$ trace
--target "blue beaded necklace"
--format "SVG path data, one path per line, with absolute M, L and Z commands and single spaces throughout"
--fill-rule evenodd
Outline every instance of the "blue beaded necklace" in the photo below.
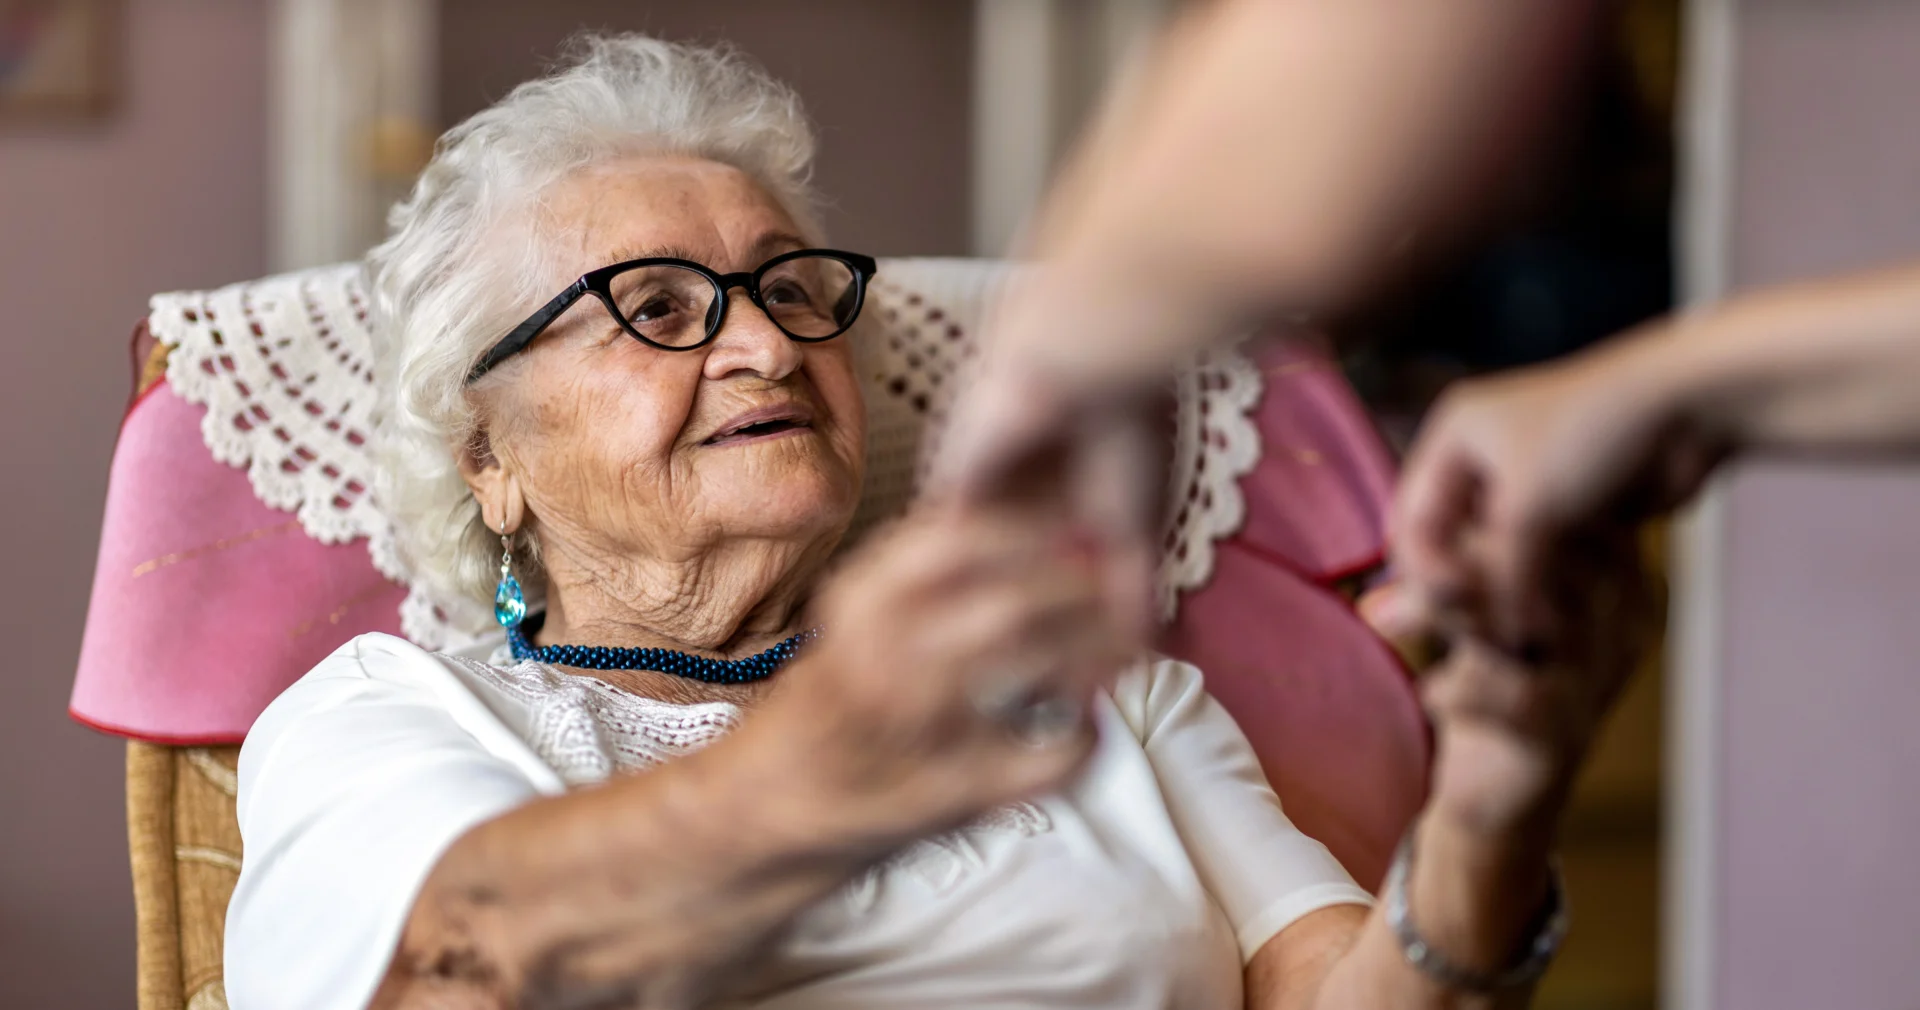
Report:
M 715 659 L 667 649 L 568 645 L 532 646 L 525 629 L 538 630 L 545 616 L 538 613 L 507 627 L 508 640 L 514 659 L 597 670 L 639 670 L 659 672 L 707 683 L 732 684 L 752 683 L 771 677 L 807 643 L 818 636 L 818 628 L 800 632 L 755 655 L 732 660 Z

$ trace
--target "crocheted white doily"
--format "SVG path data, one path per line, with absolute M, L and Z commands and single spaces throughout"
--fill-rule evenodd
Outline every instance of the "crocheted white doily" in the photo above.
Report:
M 472 605 L 443 605 L 411 582 L 394 545 L 393 530 L 373 496 L 372 415 L 375 400 L 368 299 L 360 265 L 344 264 L 286 274 L 209 291 L 162 294 L 151 299 L 150 331 L 170 349 L 168 381 L 178 396 L 207 408 L 201 431 L 214 458 L 245 470 L 263 503 L 295 513 L 310 536 L 330 544 L 365 537 L 374 565 L 384 575 L 411 588 L 400 613 L 403 633 L 429 650 L 459 647 L 490 631 L 449 616 L 477 612 Z M 883 260 L 855 339 L 869 410 L 868 480 L 854 533 L 904 509 L 921 480 L 921 448 L 930 424 L 937 425 L 989 305 L 1015 271 L 995 260 Z M 1259 435 L 1248 414 L 1263 392 L 1260 373 L 1238 349 L 1209 351 L 1174 379 L 1177 404 L 1160 593 L 1163 617 L 1172 618 L 1180 593 L 1204 585 L 1212 572 L 1213 542 L 1238 530 L 1245 513 L 1238 481 L 1260 457 Z

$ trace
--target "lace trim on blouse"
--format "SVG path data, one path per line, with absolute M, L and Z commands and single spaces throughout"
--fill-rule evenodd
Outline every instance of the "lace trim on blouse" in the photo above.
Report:
M 641 772 L 699 750 L 737 728 L 743 711 L 731 702 L 669 703 L 635 694 L 593 677 L 568 673 L 533 660 L 507 664 L 485 663 L 459 656 L 445 656 L 527 708 L 527 743 L 572 788 L 595 785 L 618 773 Z M 843 889 L 843 898 L 856 908 L 872 907 L 888 879 L 903 873 L 938 895 L 947 893 L 984 865 L 983 847 L 992 836 L 1030 838 L 1053 830 L 1053 821 L 1040 805 L 1024 802 L 998 807 L 958 830 L 916 841 L 865 872 Z

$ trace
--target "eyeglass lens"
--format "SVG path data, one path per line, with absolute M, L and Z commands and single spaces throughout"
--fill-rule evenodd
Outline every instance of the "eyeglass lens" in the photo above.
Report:
M 715 318 L 717 297 L 716 285 L 698 271 L 670 265 L 637 266 L 612 277 L 608 289 L 628 325 L 649 341 L 665 347 L 684 348 L 702 344 Z M 856 277 L 852 268 L 840 260 L 822 256 L 802 256 L 776 264 L 759 275 L 760 297 L 771 320 L 792 337 L 819 339 L 835 334 L 848 327 L 858 306 Z

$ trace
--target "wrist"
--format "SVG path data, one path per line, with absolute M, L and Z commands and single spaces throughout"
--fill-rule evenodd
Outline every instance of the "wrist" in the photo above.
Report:
M 1550 837 L 1536 833 L 1487 836 L 1429 814 L 1416 824 L 1410 841 L 1411 865 L 1403 885 L 1410 917 L 1420 936 L 1449 963 L 1478 974 L 1495 974 L 1512 964 L 1533 933 L 1553 888 Z
M 1461 725 L 1437 724 L 1433 779 L 1424 818 L 1436 826 L 1494 850 L 1549 843 L 1580 768 L 1585 748 L 1574 741 L 1541 739 L 1520 735 L 1513 729 L 1493 728 L 1469 722 Z
M 1773 380 L 1774 365 L 1723 333 L 1739 329 L 1723 311 L 1663 319 L 1641 335 L 1619 343 L 1625 386 L 1652 398 L 1659 426 L 1680 441 L 1717 455 L 1736 448 L 1752 439 L 1754 407 Z
M 1388 877 L 1385 894 L 1385 917 L 1409 964 L 1446 989 L 1488 995 L 1532 984 L 1547 969 L 1565 938 L 1568 921 L 1564 884 L 1550 857 L 1504 850 L 1489 861 L 1475 840 L 1467 857 L 1449 846 L 1447 828 L 1424 820 L 1401 844 Z
M 957 826 L 972 813 L 958 790 L 927 785 L 913 759 L 903 758 L 897 742 L 860 715 L 862 706 L 832 692 L 781 691 L 726 741 L 736 746 L 737 774 L 752 819 L 785 844 L 819 859 L 868 864 L 926 835 Z M 782 675 L 796 683 L 810 672 L 798 666 Z M 802 663 L 834 662 L 823 650 Z
M 860 816 L 860 807 L 844 802 L 844 794 L 834 787 L 798 736 L 766 720 L 751 720 L 727 740 L 681 761 L 694 773 L 677 779 L 679 793 L 673 808 L 687 826 L 687 844 L 720 847 L 752 846 L 757 851 L 741 855 L 772 870 L 777 865 L 836 878 L 851 876 L 898 845 L 881 827 Z
M 1557 819 L 1543 812 L 1494 829 L 1454 814 L 1441 805 L 1432 804 L 1413 828 L 1414 842 L 1421 852 L 1436 854 L 1427 863 L 1449 867 L 1448 873 L 1480 889 L 1495 890 L 1539 875 L 1549 860 L 1556 837 Z

